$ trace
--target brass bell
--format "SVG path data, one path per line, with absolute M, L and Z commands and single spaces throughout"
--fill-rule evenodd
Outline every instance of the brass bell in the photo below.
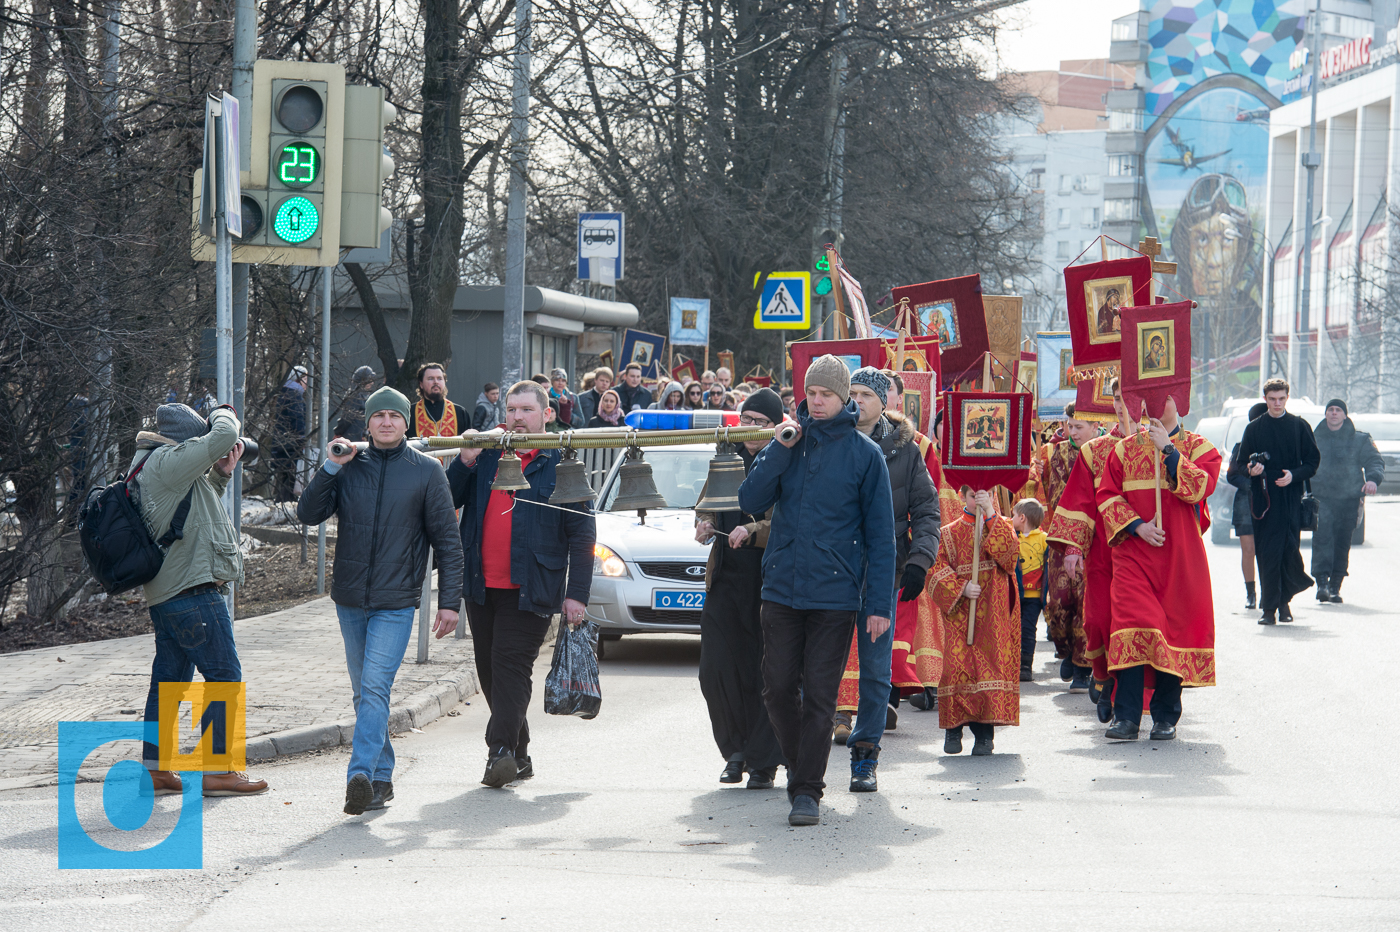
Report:
M 667 507 L 667 502 L 659 492 L 654 481 L 651 464 L 643 461 L 641 449 L 632 447 L 627 450 L 626 460 L 619 469 L 619 492 L 610 509 L 614 512 L 637 511 L 644 521 L 646 510 Z
M 711 460 L 703 495 L 696 505 L 696 510 L 714 512 L 741 511 L 737 495 L 746 474 L 742 458 L 732 451 L 733 447 L 728 444 L 720 444 L 717 453 Z
M 530 488 L 529 482 L 525 479 L 520 458 L 514 452 L 508 451 L 501 456 L 498 464 L 495 478 L 491 486 L 492 491 L 518 491 Z
M 571 449 L 556 467 L 555 472 L 556 480 L 555 489 L 549 500 L 551 504 L 563 504 L 583 502 L 592 502 L 595 498 L 596 494 L 587 482 L 587 471 L 585 465 L 578 460 L 575 452 Z

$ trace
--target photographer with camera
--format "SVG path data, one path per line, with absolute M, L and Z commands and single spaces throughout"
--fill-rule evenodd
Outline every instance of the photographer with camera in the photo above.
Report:
M 1311 429 L 1303 419 L 1286 411 L 1290 388 L 1286 380 L 1275 378 L 1264 383 L 1265 415 L 1253 420 L 1246 428 L 1240 444 L 1239 458 L 1249 464 L 1251 517 L 1253 521 L 1260 588 L 1261 626 L 1294 621 L 1289 604 L 1293 596 L 1313 586 L 1300 553 L 1301 511 L 1304 483 L 1316 473 L 1321 457 Z

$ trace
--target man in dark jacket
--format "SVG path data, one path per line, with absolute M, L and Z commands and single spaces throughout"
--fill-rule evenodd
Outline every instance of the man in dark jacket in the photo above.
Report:
M 1320 453 L 1320 464 L 1311 482 L 1312 493 L 1319 503 L 1318 523 L 1312 539 L 1312 571 L 1317 587 L 1316 599 L 1320 602 L 1341 603 L 1340 586 L 1348 571 L 1352 535 L 1357 523 L 1361 496 L 1376 493 L 1384 477 L 1384 463 L 1369 433 L 1357 431 L 1349 417 L 1345 400 L 1333 399 L 1327 402 L 1324 419 L 1314 430 L 1313 435 Z
M 499 386 L 493 382 L 487 382 L 477 398 L 471 424 L 471 428 L 478 431 L 488 430 L 495 427 L 500 423 L 499 410 Z
M 1267 413 L 1248 424 L 1240 443 L 1240 456 L 1251 479 L 1251 495 L 1260 588 L 1261 625 L 1275 625 L 1276 621 L 1291 622 L 1293 618 L 1289 604 L 1292 597 L 1313 585 L 1305 570 L 1300 552 L 1301 502 L 1305 482 L 1315 474 L 1321 458 L 1311 430 L 1301 418 L 1285 411 L 1290 389 L 1285 379 L 1269 379 L 1263 387 Z
M 388 732 L 390 690 L 405 653 L 420 600 L 431 544 L 442 572 L 434 630 L 441 634 L 455 630 L 460 602 L 463 556 L 447 479 L 437 461 L 408 447 L 405 440 L 411 410 L 407 397 L 385 385 L 366 400 L 368 450 L 330 456 L 301 496 L 296 513 L 304 524 L 319 524 L 336 514 L 338 522 L 332 593 L 344 641 L 356 715 L 344 812 L 354 815 L 382 807 L 393 797 L 392 774 L 395 759 Z
M 598 404 L 602 395 L 612 387 L 613 377 L 613 371 L 607 367 L 599 367 L 594 373 L 594 381 L 592 387 L 578 396 L 580 405 L 583 415 L 585 426 L 597 413 Z
M 363 441 L 365 432 L 365 416 L 364 407 L 369 395 L 373 392 L 378 376 L 371 366 L 365 365 L 357 368 L 352 377 L 350 390 L 339 409 L 340 417 L 334 429 L 334 436 L 355 442 Z
M 273 440 L 269 456 L 274 485 L 274 502 L 295 501 L 296 465 L 301 455 L 306 433 L 306 392 L 309 374 L 304 366 L 295 366 L 277 395 Z
M 913 601 L 923 591 L 925 579 L 936 558 L 941 525 L 937 493 L 917 445 L 913 443 L 914 429 L 901 414 L 885 411 L 892 381 L 879 370 L 866 366 L 851 375 L 850 396 L 860 411 L 856 428 L 878 443 L 888 471 L 892 494 L 896 551 L 895 570 L 902 601 Z M 859 664 L 859 705 L 855 722 L 847 743 L 851 750 L 852 773 L 850 790 L 856 793 L 877 791 L 876 771 L 881 737 L 894 713 L 891 684 L 891 663 L 894 634 L 893 624 L 875 640 L 857 636 Z
M 805 377 L 805 401 L 799 406 L 798 433 L 792 440 L 770 443 L 759 454 L 738 493 L 741 510 L 754 515 L 776 505 L 763 564 L 764 699 L 781 747 L 790 764 L 788 789 L 791 825 L 817 825 L 837 692 L 858 612 L 867 618 L 862 638 L 878 639 L 891 625 L 895 579 L 895 535 L 889 474 L 878 446 L 856 428 L 859 408 L 849 398 L 850 372 L 843 361 L 829 354 L 814 360 Z
M 651 392 L 642 385 L 642 366 L 637 363 L 631 363 L 624 368 L 621 384 L 614 387 L 622 404 L 622 409 L 624 416 L 634 410 L 646 409 L 654 400 Z
M 586 503 L 561 506 L 548 506 L 561 453 L 555 450 L 521 451 L 522 468 L 530 489 L 511 492 L 491 489 L 502 453 L 465 448 L 446 470 L 454 505 L 461 508 L 461 542 L 467 556 L 465 579 L 468 613 L 480 686 L 491 712 L 486 731 L 488 761 L 482 783 L 493 788 L 533 775 L 526 715 L 532 689 L 531 673 L 553 614 L 561 612 L 569 625 L 582 624 L 590 594 L 596 534 L 594 519 Z M 513 385 L 506 396 L 506 430 L 542 434 L 551 411 L 545 389 L 532 380 Z

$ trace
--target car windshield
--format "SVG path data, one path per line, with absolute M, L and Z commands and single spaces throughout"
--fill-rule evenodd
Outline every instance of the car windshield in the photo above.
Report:
M 1400 418 L 1396 418 L 1386 415 L 1360 415 L 1351 417 L 1357 430 L 1370 433 L 1373 440 L 1380 441 L 1400 441 Z
M 649 449 L 644 452 L 644 460 L 651 465 L 656 488 L 665 499 L 669 508 L 688 509 L 694 507 L 699 498 L 708 474 L 709 463 L 714 454 L 709 451 L 679 450 L 662 449 Z M 619 491 L 620 483 L 617 478 L 620 473 L 615 475 L 598 507 L 599 511 L 609 511 Z

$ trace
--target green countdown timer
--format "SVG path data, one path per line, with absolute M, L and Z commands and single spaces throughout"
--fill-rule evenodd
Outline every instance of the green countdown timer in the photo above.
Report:
M 303 243 L 315 235 L 319 227 L 319 214 L 314 204 L 304 196 L 292 196 L 281 202 L 276 211 L 273 223 L 273 232 L 284 242 L 295 244 Z
M 282 146 L 279 153 L 276 170 L 279 181 L 284 185 L 294 188 L 303 188 L 313 183 L 319 175 L 322 160 L 319 152 L 314 146 L 304 143 L 289 143 Z

